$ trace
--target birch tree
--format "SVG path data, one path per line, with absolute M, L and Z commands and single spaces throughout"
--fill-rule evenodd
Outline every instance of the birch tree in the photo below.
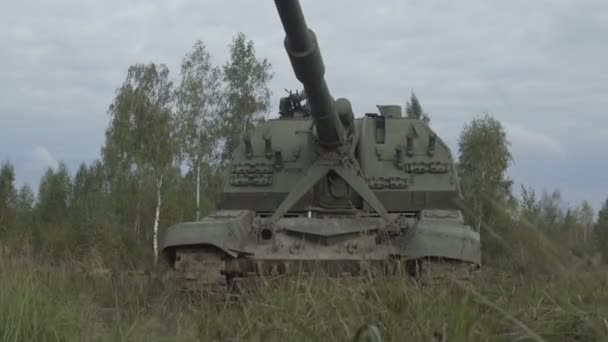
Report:
M 31 229 L 34 223 L 34 210 L 35 196 L 33 191 L 30 185 L 26 183 L 22 185 L 17 194 L 17 198 L 16 203 L 18 226 L 21 229 Z
M 15 216 L 17 197 L 17 193 L 14 182 L 15 182 L 15 175 L 13 165 L 6 161 L 0 168 L 0 233 L 7 230 L 13 226 Z
M 162 202 L 163 183 L 165 175 L 174 164 L 177 158 L 178 152 L 178 146 L 176 142 L 177 139 L 174 126 L 174 119 L 173 114 L 170 108 L 163 108 L 159 107 L 157 111 L 152 112 L 150 116 L 150 127 L 149 144 L 146 145 L 147 149 L 146 154 L 154 177 L 156 188 L 156 204 L 153 231 L 153 245 L 155 260 L 157 262 L 158 252 L 158 233 L 159 229 L 160 213 Z
M 271 69 L 271 65 L 267 59 L 257 57 L 253 41 L 247 40 L 244 34 L 238 33 L 229 45 L 230 53 L 229 61 L 223 67 L 223 79 L 225 83 L 226 103 L 226 110 L 223 116 L 223 123 L 225 143 L 222 156 L 224 163 L 228 160 L 231 153 L 247 131 L 265 119 L 270 107 L 270 100 L 271 92 L 268 84 L 273 76 Z
M 458 145 L 459 155 L 458 170 L 461 181 L 463 193 L 467 207 L 468 216 L 479 229 L 482 222 L 492 216 L 492 212 L 497 205 L 505 204 L 511 195 L 512 181 L 507 178 L 506 171 L 512 163 L 512 156 L 509 150 L 510 143 L 507 139 L 506 132 L 500 122 L 487 114 L 483 116 L 475 118 L 465 126 L 459 138 Z
M 523 185 L 521 185 L 521 198 L 519 206 L 520 208 L 520 218 L 530 223 L 536 222 L 540 216 L 541 209 L 540 204 L 537 200 L 536 191 L 531 187 L 526 187 Z
M 412 91 L 409 99 L 406 103 L 405 110 L 407 118 L 411 118 L 424 121 L 426 124 L 430 123 L 430 117 L 423 109 L 415 93 Z
M 602 255 L 604 261 L 608 263 L 608 199 L 606 199 L 598 212 L 598 218 L 594 228 L 594 233 L 596 245 L 598 249 Z
M 113 175 L 119 178 L 123 172 L 136 181 L 137 205 L 135 216 L 135 230 L 139 232 L 142 201 L 141 191 L 144 179 L 150 178 L 154 181 L 155 191 L 155 208 L 153 222 L 153 246 L 155 258 L 158 254 L 158 231 L 162 202 L 163 178 L 166 170 L 174 164 L 177 149 L 174 120 L 172 109 L 173 102 L 173 85 L 169 78 L 169 70 L 164 64 L 135 64 L 129 68 L 125 82 L 117 91 L 116 96 L 109 110 L 111 122 L 106 133 L 106 143 L 103 150 L 105 159 Z
M 588 239 L 592 232 L 594 223 L 594 213 L 593 208 L 589 202 L 585 200 L 583 200 L 580 206 L 577 211 L 577 220 L 580 225 L 582 231 L 583 237 L 583 241 L 587 243 Z
M 51 225 L 60 226 L 64 224 L 68 215 L 68 209 L 70 204 L 72 185 L 71 180 L 66 163 L 60 162 L 56 171 L 50 168 L 46 172 L 43 176 L 39 184 L 38 199 L 36 209 L 40 218 L 43 223 Z
M 543 191 L 539 204 L 541 208 L 542 221 L 544 228 L 551 229 L 557 229 L 563 221 L 564 214 L 562 209 L 563 203 L 561 192 L 557 188 L 551 192 Z
M 192 51 L 185 56 L 181 65 L 181 82 L 176 91 L 177 121 L 183 156 L 186 160 L 190 171 L 195 174 L 196 213 L 195 220 L 200 220 L 201 196 L 201 173 L 204 165 L 209 165 L 217 146 L 219 135 L 220 111 L 222 107 L 223 94 L 222 90 L 221 69 L 213 65 L 211 56 L 208 52 L 205 44 L 201 41 L 197 41 L 194 45 Z

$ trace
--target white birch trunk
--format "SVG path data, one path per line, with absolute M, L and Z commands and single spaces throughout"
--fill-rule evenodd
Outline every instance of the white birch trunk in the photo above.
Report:
M 162 174 L 157 181 L 157 203 L 153 231 L 153 240 L 154 258 L 155 264 L 158 260 L 158 231 L 160 212 L 162 201 L 161 193 L 163 180 Z
M 200 172 L 201 164 L 200 160 L 197 161 L 196 180 L 196 221 L 200 221 Z
M 140 223 L 141 201 L 141 193 L 140 189 L 142 188 L 142 181 L 143 177 L 141 176 L 141 172 L 138 171 L 137 176 L 138 179 L 137 184 L 136 192 L 137 200 L 136 211 L 135 215 L 134 230 L 136 235 L 136 239 L 139 240 L 140 238 Z
M 583 241 L 586 242 L 587 242 L 588 227 L 587 226 L 583 226 Z

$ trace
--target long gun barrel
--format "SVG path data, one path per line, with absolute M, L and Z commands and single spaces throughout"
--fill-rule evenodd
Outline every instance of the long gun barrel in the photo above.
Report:
M 319 47 L 314 32 L 308 28 L 300 4 L 298 0 L 275 0 L 275 4 L 279 14 L 286 36 L 284 43 L 286 51 L 290 59 L 296 77 L 303 85 L 315 124 L 320 145 L 330 149 L 338 147 L 344 143 L 344 129 L 338 115 L 334 100 L 331 95 L 324 77 L 325 70 Z

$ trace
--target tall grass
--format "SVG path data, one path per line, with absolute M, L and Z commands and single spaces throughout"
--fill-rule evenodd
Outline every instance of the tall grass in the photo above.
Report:
M 500 341 L 529 340 L 566 341 L 600 341 L 608 337 L 608 275 L 600 269 L 550 277 L 515 277 L 509 273 L 487 270 L 471 284 L 448 280 L 444 283 L 421 286 L 406 278 L 395 277 L 370 280 L 336 280 L 305 278 L 286 278 L 260 285 L 251 292 L 226 301 L 204 297 L 198 300 L 191 300 L 182 294 L 169 282 L 143 276 L 89 276 L 72 270 L 69 264 L 48 268 L 32 263 L 13 265 L 4 262 L 0 271 L 0 341 L 223 341 L 232 340 L 255 341 L 340 341 L 359 340 L 406 341 Z
M 287 341 L 410 341 L 608 341 L 608 269 L 605 265 L 572 261 L 567 248 L 542 232 L 532 229 L 512 229 L 508 235 L 484 233 L 488 242 L 498 247 L 487 260 L 482 273 L 471 282 L 463 283 L 454 279 L 424 286 L 403 275 L 387 278 L 338 280 L 309 277 L 279 278 L 269 282 L 261 281 L 255 289 L 225 301 L 219 301 L 214 297 L 191 298 L 181 293 L 162 267 L 153 269 L 150 275 L 115 273 L 91 274 L 82 270 L 103 269 L 118 269 L 120 265 L 106 265 L 92 252 L 87 260 L 50 262 L 12 247 L 12 254 L 0 258 L 0 341 Z

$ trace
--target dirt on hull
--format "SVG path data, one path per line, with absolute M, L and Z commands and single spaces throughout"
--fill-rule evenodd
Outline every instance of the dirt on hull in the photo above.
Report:
M 481 270 L 478 265 L 457 261 L 441 259 L 429 259 L 405 260 L 393 259 L 378 261 L 356 260 L 257 260 L 246 258 L 233 258 L 212 247 L 185 247 L 176 249 L 174 269 L 176 279 L 184 290 L 191 292 L 224 293 L 229 292 L 234 293 L 246 289 L 254 288 L 261 282 L 265 283 L 274 279 L 289 277 L 326 277 L 334 279 L 370 278 L 381 276 L 401 277 L 415 281 L 422 285 L 441 284 L 454 280 L 464 282 L 471 282 Z

